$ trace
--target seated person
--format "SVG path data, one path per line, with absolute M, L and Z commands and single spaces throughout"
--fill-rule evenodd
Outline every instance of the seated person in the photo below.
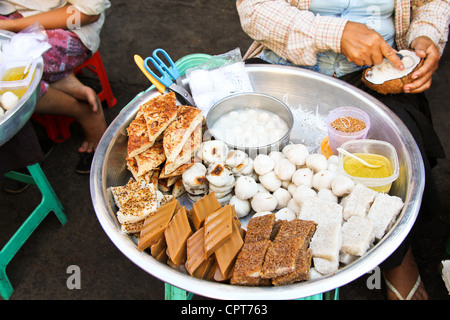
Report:
M 433 73 L 436 71 L 447 40 L 450 14 L 450 5 L 448 1 L 416 0 L 376 0 L 352 1 L 322 0 L 276 0 L 270 1 L 248 0 L 237 0 L 237 8 L 243 30 L 255 41 L 243 59 L 255 58 L 269 63 L 302 67 L 327 75 L 339 78 L 367 92 L 382 102 L 401 118 L 410 131 L 419 146 L 425 166 L 426 184 L 419 217 L 437 212 L 439 201 L 431 171 L 432 165 L 436 163 L 436 159 L 444 157 L 444 151 L 437 135 L 432 126 L 430 108 L 423 92 L 430 87 Z M 388 289 L 387 298 L 392 299 L 402 298 L 427 299 L 428 295 L 420 279 L 419 272 L 410 248 L 411 233 L 400 247 L 381 265 Z M 364 86 L 361 79 L 364 68 L 381 63 L 386 58 L 398 69 L 405 68 L 396 53 L 401 49 L 410 49 L 415 51 L 418 56 L 424 59 L 423 65 L 412 74 L 414 81 L 405 85 L 401 94 L 382 95 Z
M 104 10 L 111 6 L 108 0 L 37 1 L 21 1 L 1 1 L 0 6 L 0 29 L 15 32 L 19 32 L 37 22 L 43 26 L 47 34 L 52 48 L 43 54 L 44 68 L 41 85 L 41 96 L 36 106 L 35 113 L 61 115 L 73 117 L 80 124 L 85 138 L 78 149 L 81 157 L 76 169 L 78 173 L 85 174 L 89 173 L 93 154 L 98 143 L 107 127 L 101 104 L 94 90 L 80 82 L 73 73 L 74 69 L 99 49 L 100 41 L 100 31 L 104 21 Z

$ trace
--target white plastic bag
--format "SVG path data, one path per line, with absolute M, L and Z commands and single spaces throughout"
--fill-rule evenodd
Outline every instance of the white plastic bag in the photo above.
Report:
M 245 65 L 242 59 L 240 49 L 236 49 L 221 55 L 214 56 L 208 61 L 199 66 L 187 70 L 186 75 L 188 79 L 191 92 L 197 107 L 202 110 L 203 115 L 206 116 L 212 106 L 221 99 L 232 94 L 243 92 L 252 92 L 253 90 L 249 77 L 245 69 Z
M 3 43 L 2 48 L 3 60 L 23 60 L 36 59 L 52 47 L 48 41 L 48 37 L 42 25 L 35 23 L 11 37 L 9 41 Z

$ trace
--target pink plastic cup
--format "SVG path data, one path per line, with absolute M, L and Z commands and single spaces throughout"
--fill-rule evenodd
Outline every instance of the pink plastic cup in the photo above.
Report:
M 330 147 L 333 154 L 338 154 L 337 149 L 343 143 L 350 140 L 365 139 L 370 128 L 370 119 L 367 113 L 359 108 L 351 107 L 339 107 L 329 112 L 326 122 L 327 122 L 327 127 Z M 343 117 L 350 117 L 358 119 L 365 123 L 365 128 L 359 131 L 347 133 L 334 129 L 331 125 L 335 120 Z

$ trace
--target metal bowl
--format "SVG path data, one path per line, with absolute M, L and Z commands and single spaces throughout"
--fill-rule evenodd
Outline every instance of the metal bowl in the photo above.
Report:
M 225 98 L 217 102 L 209 111 L 206 118 L 206 123 L 208 128 L 212 128 L 216 121 L 222 116 L 232 111 L 247 108 L 254 108 L 267 110 L 276 114 L 285 121 L 288 127 L 288 130 L 284 136 L 271 144 L 258 146 L 259 147 L 241 146 L 225 142 L 231 149 L 239 149 L 247 153 L 250 157 L 254 158 L 258 154 L 267 154 L 273 151 L 277 151 L 281 149 L 289 143 L 290 137 L 294 122 L 293 115 L 289 107 L 278 99 L 266 94 L 257 92 L 253 92 L 251 93 L 238 93 Z M 217 136 L 209 129 L 210 134 L 217 139 Z
M 319 294 L 342 286 L 356 279 L 375 268 L 390 255 L 405 239 L 416 219 L 421 202 L 425 182 L 423 162 L 417 146 L 412 136 L 400 119 L 381 103 L 367 94 L 339 80 L 299 68 L 268 65 L 250 65 L 246 67 L 255 91 L 267 93 L 283 101 L 290 107 L 294 117 L 294 127 L 291 133 L 291 141 L 298 143 L 305 143 L 313 149 L 319 149 L 320 142 L 326 135 L 325 118 L 329 111 L 340 106 L 356 106 L 369 113 L 372 123 L 368 138 L 388 141 L 396 148 L 399 160 L 400 172 L 399 178 L 393 184 L 391 192 L 404 200 L 405 204 L 394 225 L 381 241 L 380 241 L 362 257 L 331 275 L 317 279 L 279 287 L 247 287 L 218 283 L 194 278 L 157 261 L 148 253 L 139 251 L 135 242 L 131 237 L 122 233 L 116 217 L 116 208 L 108 196 L 107 187 L 125 184 L 131 175 L 127 171 L 125 162 L 127 138 L 126 128 L 134 117 L 140 104 L 159 94 L 156 90 L 146 92 L 136 97 L 118 116 L 108 128 L 98 146 L 94 157 L 90 180 L 91 196 L 97 217 L 106 234 L 122 253 L 141 268 L 160 280 L 195 294 L 218 299 L 294 299 Z
M 40 95 L 40 83 L 43 71 L 43 60 L 41 56 L 37 61 L 34 77 L 28 89 L 15 106 L 4 114 L 0 119 L 0 146 L 7 142 L 10 139 L 19 131 L 20 131 L 25 124 L 30 118 L 34 111 L 35 107 Z M 0 30 L 0 42 L 9 40 L 14 34 L 10 32 Z

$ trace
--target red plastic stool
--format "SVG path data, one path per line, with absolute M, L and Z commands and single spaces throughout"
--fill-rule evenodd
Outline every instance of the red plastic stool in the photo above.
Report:
M 108 108 L 114 107 L 117 101 L 112 92 L 111 87 L 102 62 L 99 52 L 97 51 L 88 59 L 74 70 L 75 75 L 76 74 L 82 73 L 83 69 L 86 68 L 97 75 L 102 87 L 102 91 L 98 95 L 100 102 L 106 101 Z M 69 125 L 75 120 L 71 117 L 56 115 L 33 114 L 32 118 L 37 122 L 46 128 L 47 136 L 53 141 L 58 143 L 66 140 L 71 137 Z
M 112 92 L 108 78 L 104 68 L 102 60 L 98 51 L 93 54 L 91 58 L 88 59 L 82 64 L 75 69 L 74 72 L 76 74 L 82 73 L 82 69 L 86 68 L 96 74 L 100 81 L 102 87 L 102 91 L 98 95 L 101 102 L 106 101 L 108 108 L 114 107 L 117 101 Z

